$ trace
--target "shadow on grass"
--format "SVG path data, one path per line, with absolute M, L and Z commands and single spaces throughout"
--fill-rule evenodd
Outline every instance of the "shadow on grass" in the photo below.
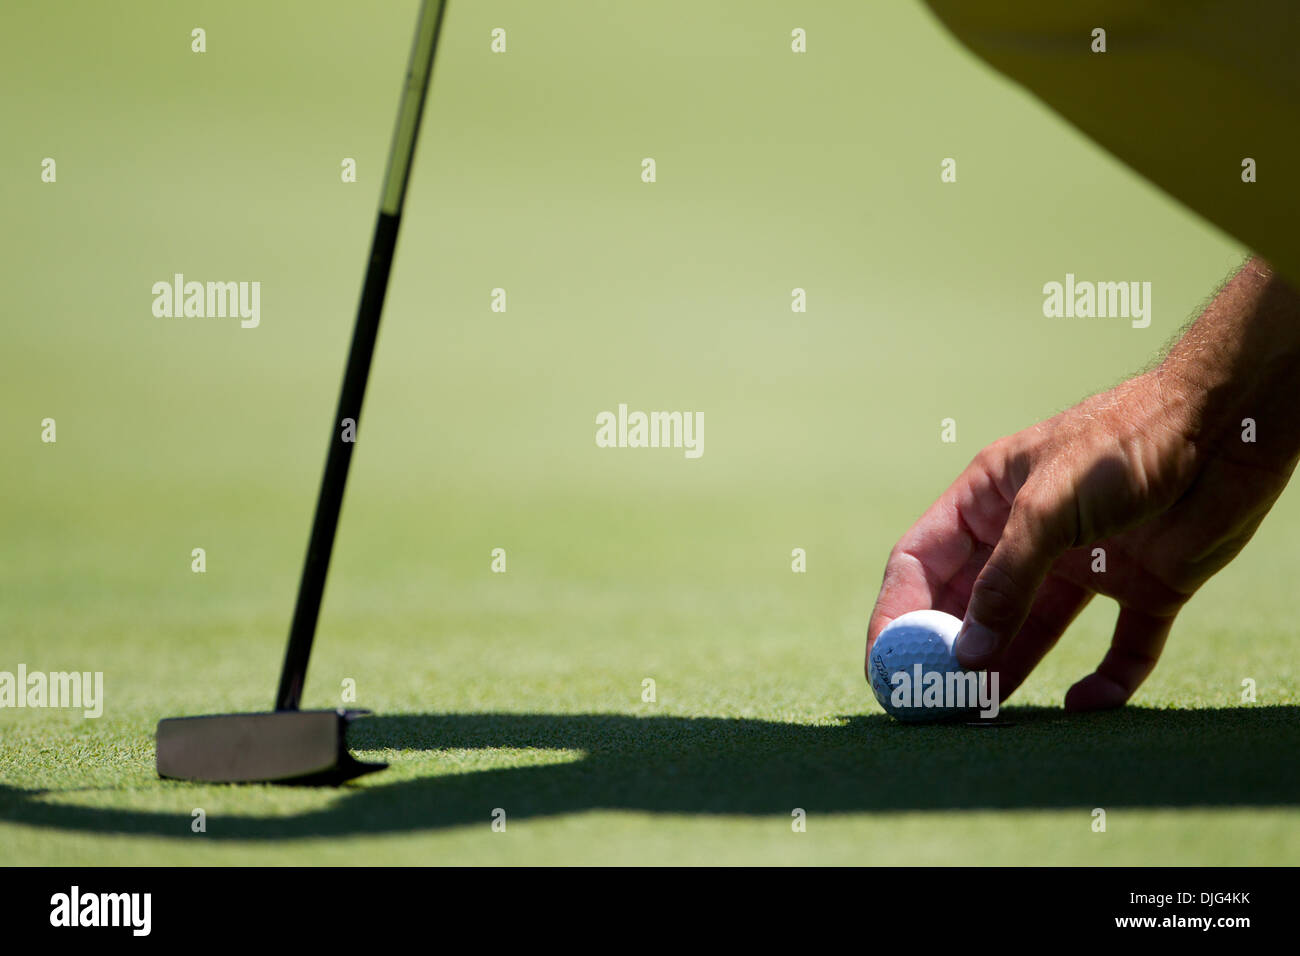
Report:
M 1178 711 L 1131 708 L 1095 715 L 1067 716 L 1055 709 L 1007 708 L 1003 715 L 1015 724 L 999 728 L 946 725 L 906 726 L 881 715 L 847 717 L 835 726 L 811 726 L 750 719 L 482 713 L 378 716 L 356 722 L 349 738 L 356 751 L 421 751 L 472 751 L 498 748 L 581 751 L 571 762 L 450 773 L 385 784 L 383 774 L 343 788 L 327 807 L 291 816 L 227 816 L 206 835 L 209 840 L 279 839 L 420 831 L 489 822 L 492 809 L 502 807 L 513 821 L 599 809 L 685 814 L 769 815 L 787 817 L 795 806 L 814 814 L 835 813 L 1020 809 L 1295 805 L 1300 802 L 1300 706 Z M 189 836 L 189 814 L 56 805 L 40 799 L 41 792 L 0 786 L 0 820 L 68 830 Z

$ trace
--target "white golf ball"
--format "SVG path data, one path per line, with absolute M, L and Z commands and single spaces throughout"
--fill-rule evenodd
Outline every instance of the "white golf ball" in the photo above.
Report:
M 952 648 L 962 623 L 959 618 L 937 610 L 918 610 L 900 616 L 881 631 L 872 647 L 868 667 L 870 685 L 877 700 L 886 711 L 899 720 L 915 722 L 948 718 L 974 710 L 979 703 L 967 692 L 974 682 L 967 678 L 949 679 L 949 675 L 968 674 L 958 662 Z M 927 677 L 936 673 L 939 678 Z

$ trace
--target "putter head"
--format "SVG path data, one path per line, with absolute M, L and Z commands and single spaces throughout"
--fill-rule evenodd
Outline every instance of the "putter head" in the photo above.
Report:
M 359 762 L 347 751 L 346 728 L 353 719 L 370 712 L 362 710 L 313 711 L 290 710 L 262 713 L 230 714 L 163 719 L 158 723 L 156 739 L 156 764 L 159 777 L 195 781 L 229 783 L 266 782 L 288 784 L 335 785 L 359 776 L 384 769 L 388 764 Z

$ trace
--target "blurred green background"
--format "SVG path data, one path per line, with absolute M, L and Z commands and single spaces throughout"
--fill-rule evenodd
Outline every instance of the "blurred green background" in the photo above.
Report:
M 9 278 L 0 381 L 0 670 L 103 670 L 108 701 L 98 721 L 61 711 L 0 710 L 0 863 L 537 862 L 1241 863 L 1297 861 L 1294 706 L 1300 693 L 1289 593 L 1300 567 L 1288 537 L 1298 506 L 1287 493 L 1244 554 L 1192 601 L 1132 713 L 1068 721 L 1055 710 L 1028 711 L 1007 731 L 902 730 L 882 717 L 861 675 L 865 624 L 889 547 L 984 443 L 1045 417 L 1142 366 L 1241 260 L 1246 250 L 1165 198 L 960 48 L 918 3 L 452 3 L 444 27 L 304 705 L 335 707 L 345 678 L 386 721 L 358 727 L 358 746 L 395 764 L 346 792 L 194 787 L 155 780 L 151 732 L 158 717 L 269 707 L 273 696 L 416 15 L 416 3 L 53 3 L 7 8 L 0 40 L 0 206 Z M 594 415 L 618 406 L 704 412 L 705 455 L 595 448 Z M 1153 322 L 1043 318 L 1041 286 L 1065 276 L 1153 283 Z M 153 317 L 151 285 L 179 271 L 197 281 L 260 281 L 261 322 Z M 1050 708 L 1103 654 L 1114 613 L 1094 605 L 1014 700 Z M 1235 710 L 1244 677 L 1259 682 L 1259 710 Z M 1090 832 L 1093 807 L 1111 810 L 1108 834 Z M 809 810 L 808 833 L 790 833 L 791 807 Z M 190 833 L 192 808 L 208 811 L 208 835 Z M 489 573 L 494 547 L 508 550 L 508 574 Z M 339 182 L 344 157 L 357 159 L 359 183 Z M 793 547 L 808 550 L 808 573 L 790 573 Z M 507 834 L 490 831 L 493 807 L 511 815 Z M 807 30 L 808 53 L 790 52 L 792 28 Z M 42 158 L 57 160 L 58 183 L 40 182 Z M 807 289 L 808 312 L 790 312 L 792 288 Z M 939 420 L 952 416 L 959 441 L 941 443 Z M 958 160 L 956 184 L 938 179 L 945 156 Z M 57 444 L 40 442 L 43 418 L 57 419 Z M 658 182 L 640 182 L 642 158 L 657 160 Z M 494 27 L 507 30 L 507 54 L 489 51 Z M 190 52 L 192 28 L 206 29 L 207 53 Z M 195 547 L 207 549 L 207 573 L 190 572 Z M 495 287 L 507 289 L 508 312 L 489 309 Z M 657 681 L 658 702 L 642 703 L 642 679 Z

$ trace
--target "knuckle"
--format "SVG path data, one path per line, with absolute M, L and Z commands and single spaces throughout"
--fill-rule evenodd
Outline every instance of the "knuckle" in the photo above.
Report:
M 1017 520 L 1029 531 L 1036 534 L 1042 531 L 1053 519 L 1057 510 L 1056 502 L 1040 488 L 1026 488 L 1016 498 L 1013 504 L 1013 511 Z
M 1064 550 L 1069 544 L 1073 536 L 1068 518 L 1068 500 L 1050 488 L 1041 485 L 1023 488 L 1013 503 L 1012 518 L 1018 529 L 1029 536 L 1028 544 L 1032 547 L 1055 551 Z
M 972 460 L 971 466 L 987 473 L 994 472 L 999 469 L 1008 456 L 1010 438 L 1004 437 L 996 440 L 978 451 Z

